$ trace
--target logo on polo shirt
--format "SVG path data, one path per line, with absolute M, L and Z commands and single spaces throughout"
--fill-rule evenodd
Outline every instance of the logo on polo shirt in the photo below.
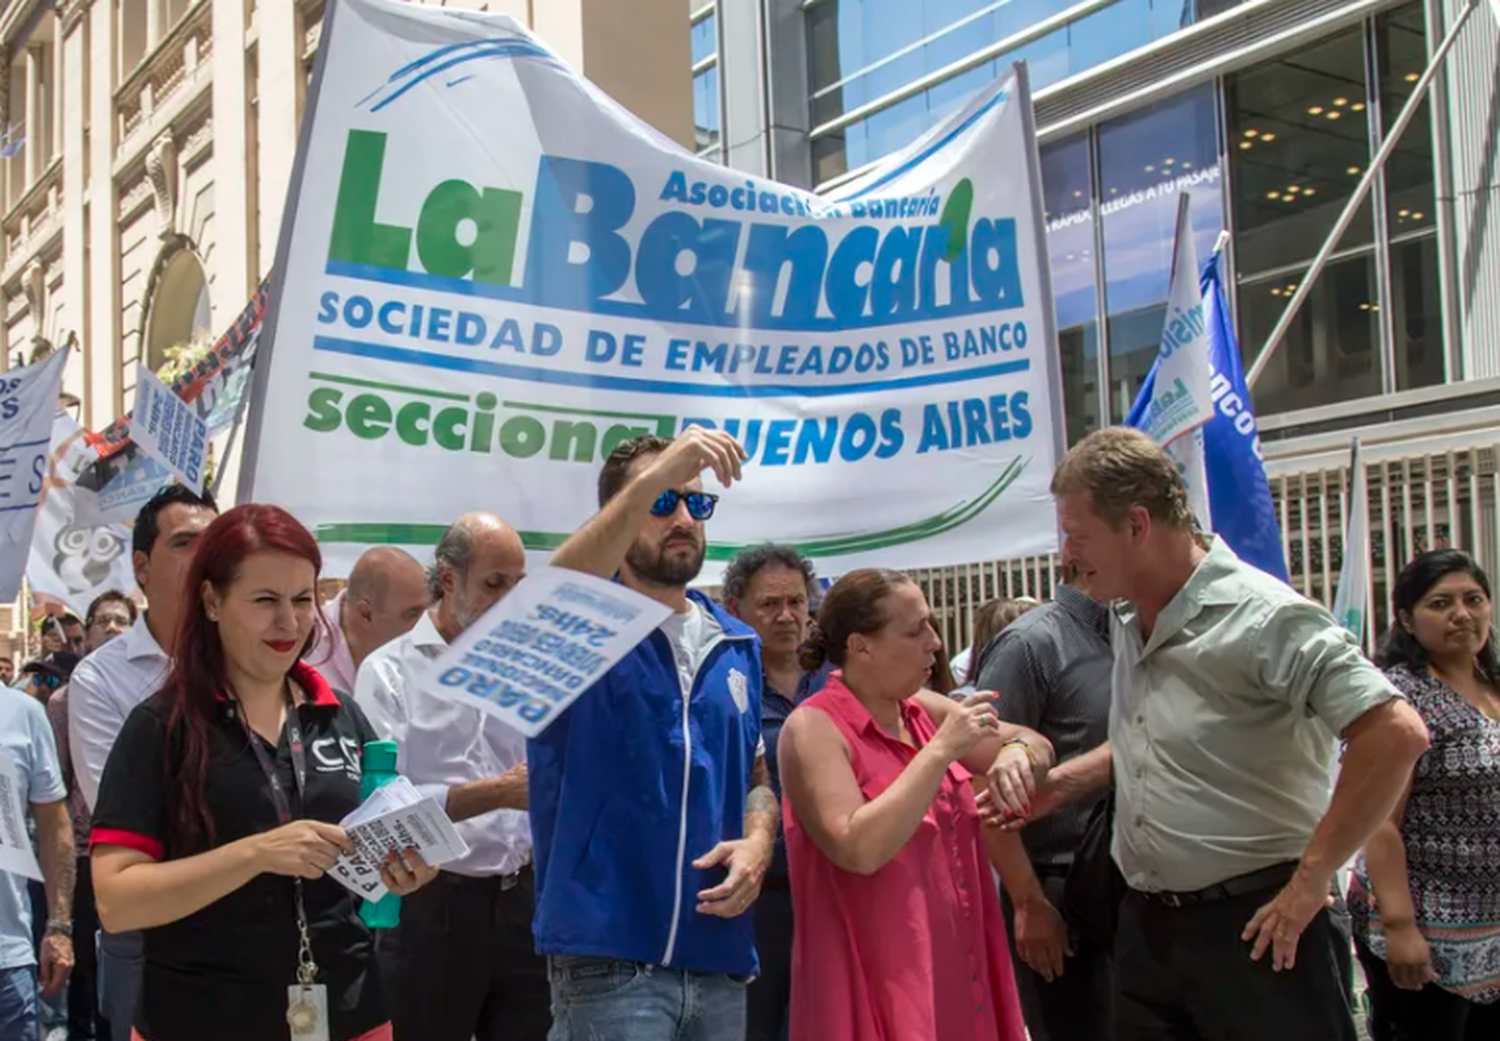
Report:
M 749 706 L 748 687 L 748 679 L 746 675 L 737 669 L 731 668 L 728 677 L 728 684 L 731 695 L 736 706 L 741 713 L 747 712 Z
M 316 771 L 320 773 L 335 773 L 341 770 L 352 780 L 359 780 L 362 773 L 360 762 L 360 750 L 358 740 L 331 736 L 315 740 L 311 745 Z

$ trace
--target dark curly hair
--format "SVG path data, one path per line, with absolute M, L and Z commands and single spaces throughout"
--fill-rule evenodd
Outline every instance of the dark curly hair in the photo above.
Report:
M 722 595 L 724 599 L 743 600 L 747 594 L 750 582 L 761 570 L 772 565 L 780 565 L 803 574 L 811 598 L 816 581 L 816 574 L 812 563 L 792 546 L 770 542 L 744 549 L 727 566 L 722 582 Z

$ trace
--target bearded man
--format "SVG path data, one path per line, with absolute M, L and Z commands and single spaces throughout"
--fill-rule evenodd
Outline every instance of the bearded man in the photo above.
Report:
M 727 433 L 691 427 L 672 441 L 648 435 L 624 442 L 609 455 L 599 479 L 600 511 L 557 551 L 552 564 L 616 580 L 673 609 L 668 619 L 528 744 L 532 823 L 537 859 L 536 947 L 551 961 L 551 987 L 560 1036 L 631 1041 L 743 1039 L 746 1026 L 746 983 L 758 973 L 750 911 L 772 858 L 779 819 L 761 744 L 762 651 L 755 631 L 688 586 L 698 575 L 706 553 L 704 528 L 719 500 L 703 488 L 701 474 L 710 469 L 725 487 L 740 479 L 744 451 Z

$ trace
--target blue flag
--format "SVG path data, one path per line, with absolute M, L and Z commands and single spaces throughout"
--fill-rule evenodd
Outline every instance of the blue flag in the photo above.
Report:
M 1223 287 L 1216 253 L 1204 266 L 1200 281 L 1209 336 L 1212 396 L 1216 408 L 1214 418 L 1204 426 L 1204 456 L 1213 526 L 1240 558 L 1283 581 L 1289 581 L 1277 515 L 1261 459 L 1257 427 Z M 1125 423 L 1140 428 L 1153 395 L 1157 365 L 1153 365 Z

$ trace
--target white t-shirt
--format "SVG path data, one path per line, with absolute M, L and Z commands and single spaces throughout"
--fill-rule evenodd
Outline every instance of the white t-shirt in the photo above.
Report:
M 665 620 L 660 627 L 671 645 L 678 669 L 681 686 L 684 693 L 690 693 L 694 677 L 708 650 L 724 633 L 717 619 L 690 600 L 688 612 L 674 613 Z

